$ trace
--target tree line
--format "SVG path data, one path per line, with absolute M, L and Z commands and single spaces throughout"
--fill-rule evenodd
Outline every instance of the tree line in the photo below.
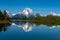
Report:
M 10 18 L 7 13 L 5 9 L 3 12 L 0 10 L 0 20 L 6 20 L 10 19 Z

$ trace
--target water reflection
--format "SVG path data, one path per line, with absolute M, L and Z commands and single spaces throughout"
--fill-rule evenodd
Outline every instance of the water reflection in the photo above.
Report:
M 25 32 L 29 32 L 30 31 L 35 27 L 36 27 L 36 24 L 30 23 L 28 22 L 18 21 L 13 22 L 19 27 L 23 29 Z
M 42 25 L 45 25 L 51 29 L 56 27 L 60 27 L 60 25 L 57 24 L 57 25 L 46 24 L 37 22 L 33 22 L 23 21 L 14 21 L 7 23 L 3 24 L 5 23 L 0 23 L 0 32 L 3 31 L 5 32 L 6 31 L 8 27 L 10 27 L 11 24 L 16 25 L 18 26 L 16 27 L 22 28 L 25 32 L 29 32 L 30 31 L 35 27 Z
M 10 27 L 11 23 L 10 22 L 8 23 L 1 23 L 0 26 L 0 32 L 2 31 L 6 32 L 4 31 L 7 31 L 7 28 Z
M 18 27 L 23 29 L 25 32 L 29 32 L 30 31 L 35 27 L 37 27 L 41 25 L 45 25 L 51 29 L 56 27 L 60 27 L 60 25 L 54 25 L 41 23 L 37 22 L 33 22 L 23 21 L 14 21 L 11 23 L 13 23 L 18 26 Z

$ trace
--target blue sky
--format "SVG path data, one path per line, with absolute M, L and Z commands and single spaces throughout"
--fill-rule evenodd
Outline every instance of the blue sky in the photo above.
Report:
M 46 14 L 50 12 L 51 11 L 58 13 L 60 13 L 60 0 L 0 0 L 0 10 L 2 10 L 2 11 L 7 9 L 8 10 L 12 13 L 18 13 L 18 12 L 23 10 L 25 8 L 29 8 L 33 9 L 34 12 L 45 14 L 46 12 Z

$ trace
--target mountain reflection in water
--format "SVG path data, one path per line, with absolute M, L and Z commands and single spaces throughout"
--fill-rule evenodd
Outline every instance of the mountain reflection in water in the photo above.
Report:
M 4 31 L 7 31 L 7 28 L 10 27 L 11 23 L 13 25 L 17 25 L 17 27 L 22 28 L 25 32 L 29 32 L 30 31 L 35 27 L 42 25 L 45 25 L 50 28 L 60 27 L 60 25 L 54 25 L 46 24 L 35 22 L 22 21 L 12 21 L 12 22 L 4 24 L 5 23 L 0 24 L 0 32 L 2 31 L 6 32 Z
M 35 28 L 36 26 L 36 24 L 30 23 L 28 22 L 16 21 L 12 23 L 16 23 L 14 24 L 21 28 L 26 32 L 28 32 L 32 30 L 34 26 Z

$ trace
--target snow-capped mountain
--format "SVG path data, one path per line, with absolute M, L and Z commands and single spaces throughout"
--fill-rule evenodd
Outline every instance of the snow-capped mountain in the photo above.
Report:
M 12 17 L 12 13 L 11 15 L 10 12 L 7 10 L 5 10 L 7 14 L 7 16 Z
M 32 9 L 28 8 L 26 8 L 20 12 L 13 17 L 14 18 L 21 18 L 25 17 L 30 18 L 38 16 L 34 13 L 33 13 Z
M 35 17 L 35 15 L 32 10 L 33 9 L 27 8 L 26 8 L 21 12 L 18 13 L 24 15 L 28 18 L 33 17 Z
M 33 12 L 32 9 L 28 8 L 26 8 L 21 12 L 24 16 L 25 14 L 28 18 L 29 15 L 32 15 Z
M 54 12 L 50 12 L 49 15 L 58 16 L 60 16 L 60 14 L 58 14 Z

